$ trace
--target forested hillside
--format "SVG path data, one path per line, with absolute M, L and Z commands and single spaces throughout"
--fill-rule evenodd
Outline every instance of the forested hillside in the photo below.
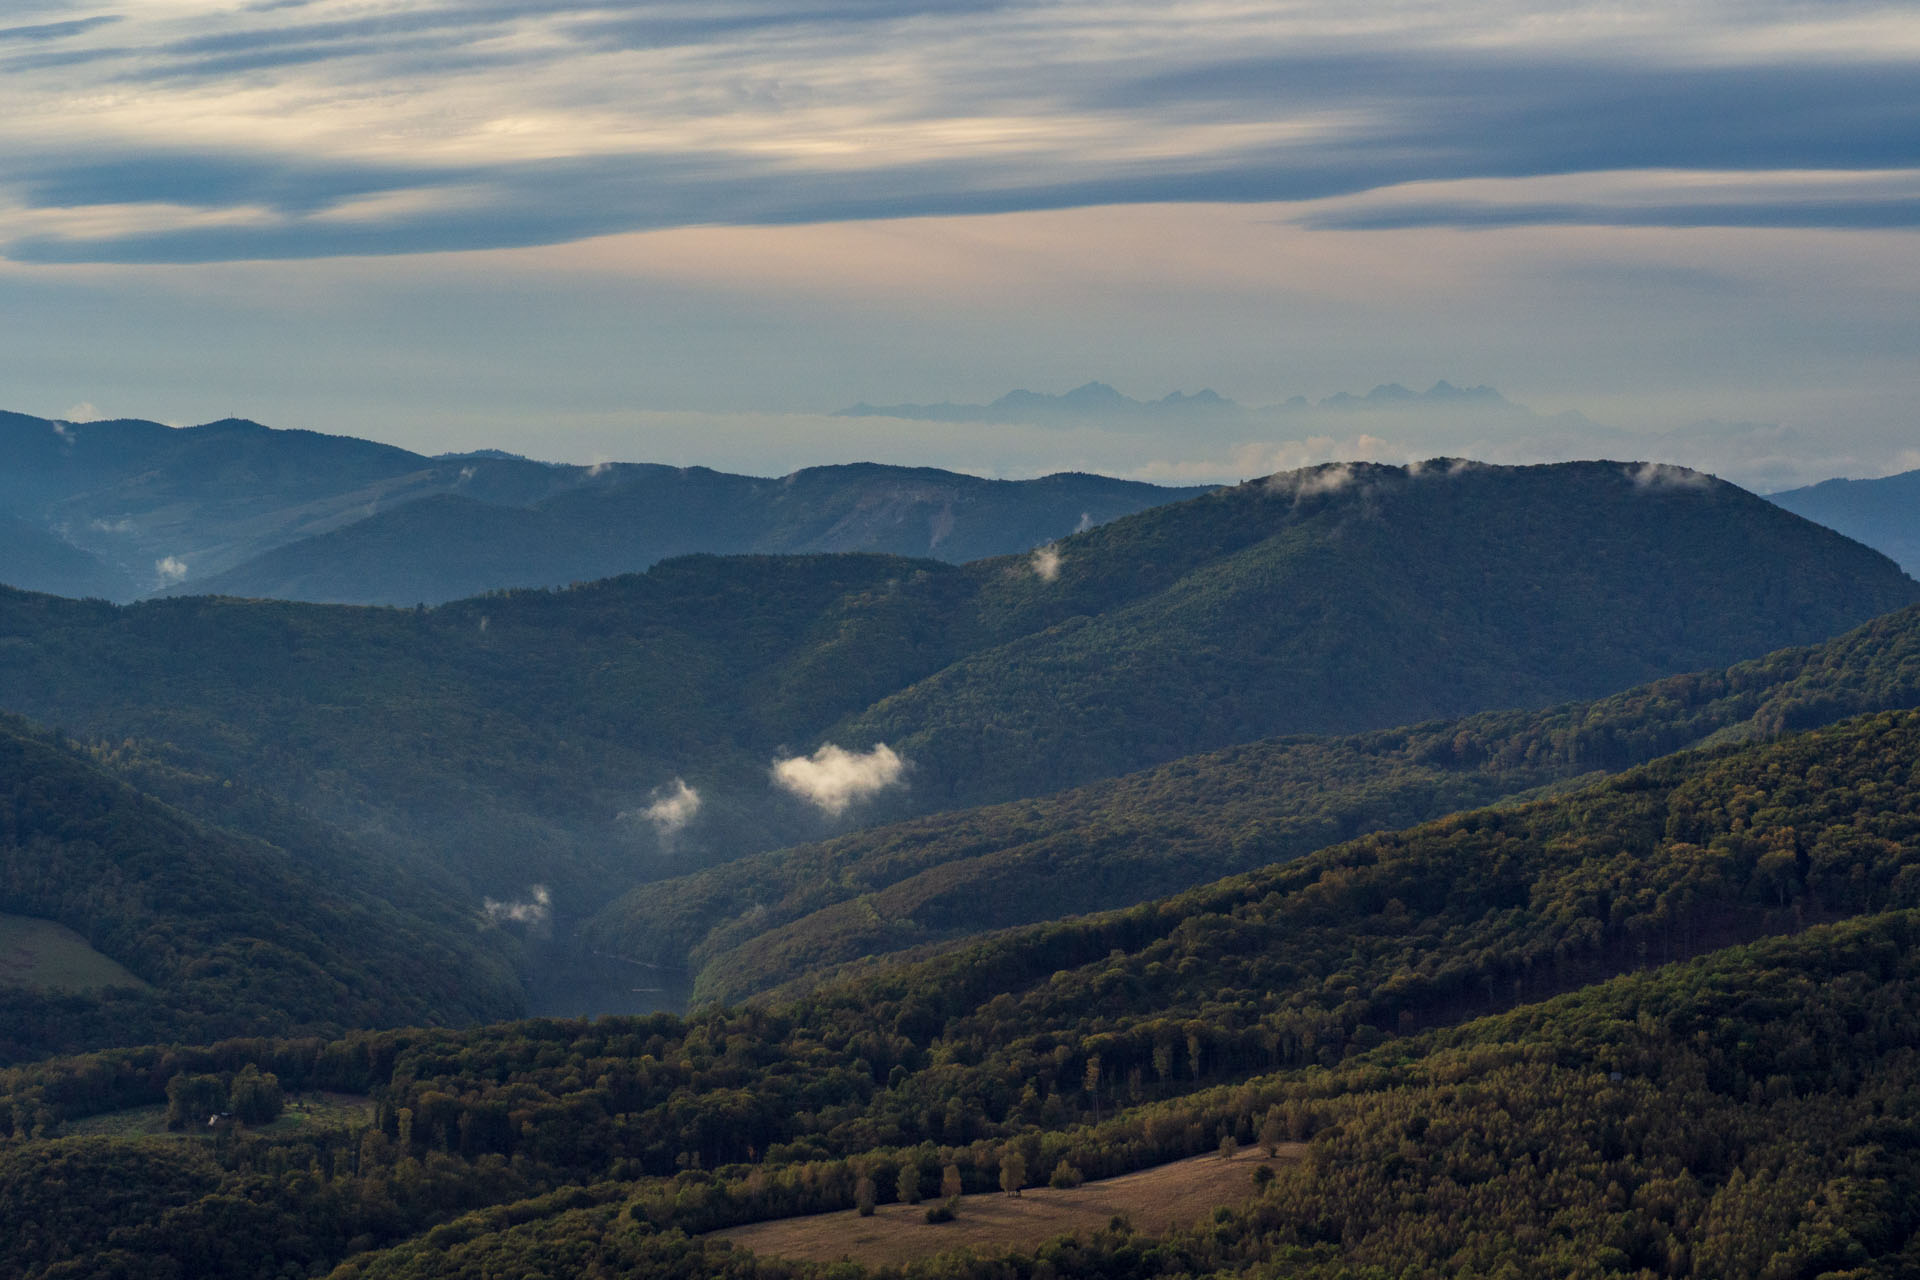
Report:
M 0 978 L 0 1064 L 116 1044 L 314 1031 L 336 1034 L 355 1027 L 477 1022 L 512 1015 L 524 1009 L 512 963 L 519 948 L 463 901 L 405 869 L 329 840 L 309 837 L 291 850 L 205 826 L 122 783 L 58 743 L 10 720 L 0 726 L 0 913 L 63 924 L 140 981 L 104 989 L 68 990 Z
M 0 1260 L 8 1274 L 144 1273 L 177 1258 L 212 1276 L 345 1265 L 344 1275 L 588 1273 L 596 1265 L 667 1275 L 809 1276 L 826 1272 L 742 1254 L 685 1232 L 935 1189 L 947 1172 L 969 1192 L 1066 1169 L 1093 1178 L 1234 1144 L 1306 1138 L 1311 1154 L 1189 1231 L 1148 1238 L 1125 1226 L 993 1263 L 956 1257 L 917 1266 L 914 1275 L 1212 1275 L 1271 1265 L 1330 1277 L 1351 1266 L 1532 1275 L 1900 1274 L 1920 1219 L 1911 1190 L 1920 1042 L 1920 713 L 1885 713 L 1763 745 L 1674 757 L 1567 796 L 1371 836 L 1142 908 L 1019 931 L 926 964 L 889 969 L 780 1008 L 278 1042 L 125 1050 L 0 1075 L 0 1202 L 14 1223 Z M 255 1085 L 270 1073 L 277 1088 L 360 1091 L 376 1100 L 369 1130 L 264 1130 L 207 1140 L 54 1137 L 101 1112 Z
M 597 948 L 653 962 L 692 965 L 697 999 L 736 1000 L 870 956 L 953 944 L 993 929 L 1131 904 L 1228 874 L 1280 861 L 1367 831 L 1394 828 L 1525 791 L 1626 768 L 1701 742 L 1763 739 L 1863 712 L 1920 706 L 1920 610 L 1909 607 L 1821 645 L 1785 650 L 1720 671 L 1673 677 L 1606 698 L 1534 712 L 1503 711 L 1342 738 L 1288 738 L 1248 744 L 1060 794 L 879 826 L 818 843 L 756 855 L 627 893 L 587 925 L 585 935 Z
M 1057 577 L 983 587 L 982 616 L 1018 633 L 981 647 L 847 722 L 847 737 L 886 740 L 919 764 L 918 789 L 949 807 L 1035 794 L 1238 741 L 1288 733 L 1348 732 L 1482 710 L 1605 695 L 1676 671 L 1705 669 L 1838 633 L 1829 619 L 1858 609 L 1857 622 L 1914 600 L 1915 585 L 1879 556 L 1870 570 L 1855 549 L 1735 487 L 1681 469 L 1586 463 L 1510 468 L 1443 462 L 1408 468 L 1347 464 L 1285 474 L 1136 516 L 1062 544 Z
M 1912 471 L 1873 479 L 1836 479 L 1769 495 L 1769 501 L 1886 553 L 1910 573 L 1920 571 L 1920 471 Z
M 571 591 L 506 593 L 426 610 L 381 610 L 190 598 L 119 607 L 0 592 L 0 705 L 98 740 L 155 743 L 189 769 L 281 795 L 381 848 L 434 857 L 479 894 L 503 898 L 548 883 L 563 917 L 595 909 L 633 884 L 741 853 L 957 804 L 1032 795 L 1255 737 L 1389 725 L 1494 706 L 1540 705 L 1823 638 L 1915 598 L 1920 588 L 1883 558 L 1724 484 L 1604 463 L 1535 468 L 1313 469 L 1132 516 L 1062 541 L 1053 555 L 946 564 L 879 557 L 688 558 Z M 828 742 L 858 753 L 885 741 L 904 761 L 891 786 L 836 809 L 773 787 L 768 768 Z M 701 797 L 698 815 L 667 834 L 644 816 L 681 781 Z
M 865 465 L 811 468 L 777 479 L 650 464 L 554 465 L 490 451 L 430 457 L 376 442 L 231 419 L 180 429 L 138 419 L 74 423 L 0 412 L 0 553 L 0 583 L 65 595 L 128 599 L 167 591 L 394 605 L 433 603 L 507 587 L 552 586 L 643 570 L 663 558 L 690 553 L 873 551 L 961 560 L 1025 551 L 1095 523 L 1202 492 L 1071 473 L 1024 481 L 994 481 L 931 469 Z
M 556 586 L 643 570 L 662 559 L 685 554 L 801 554 L 854 551 L 937 558 L 953 563 L 1024 551 L 1126 514 L 1204 493 L 1072 473 L 1019 481 L 990 480 L 931 469 L 861 465 L 810 468 L 776 480 L 733 475 L 697 468 L 628 465 L 583 479 L 573 488 L 525 507 L 477 501 L 457 491 L 401 505 L 330 532 L 280 547 L 221 573 L 173 588 L 171 594 L 217 594 L 346 603 L 393 604 L 436 603 L 506 587 Z

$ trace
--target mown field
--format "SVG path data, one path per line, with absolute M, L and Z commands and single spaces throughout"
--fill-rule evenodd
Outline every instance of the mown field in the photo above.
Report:
M 1296 1161 L 1305 1155 L 1306 1143 L 1287 1143 L 1271 1161 L 1260 1147 L 1242 1148 L 1231 1160 L 1211 1153 L 1068 1189 L 1030 1187 L 1016 1197 L 997 1192 L 962 1196 L 954 1220 L 935 1224 L 926 1220 L 927 1205 L 880 1205 L 869 1218 L 845 1211 L 774 1220 L 712 1233 L 760 1255 L 818 1262 L 848 1259 L 867 1266 L 897 1265 L 966 1247 L 983 1254 L 1033 1247 L 1062 1235 L 1087 1236 L 1123 1216 L 1136 1229 L 1155 1235 L 1192 1226 L 1220 1206 L 1237 1206 L 1255 1195 L 1253 1172 L 1261 1166 Z
M 111 987 L 146 988 L 146 984 L 115 961 L 91 947 L 78 933 L 52 921 L 23 916 L 0 915 L 0 987 L 37 988 L 70 992 L 89 992 Z

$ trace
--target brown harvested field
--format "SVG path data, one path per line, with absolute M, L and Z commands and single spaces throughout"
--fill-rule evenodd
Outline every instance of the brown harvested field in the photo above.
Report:
M 1150 1233 L 1194 1224 L 1220 1205 L 1236 1205 L 1253 1195 L 1252 1172 L 1262 1163 L 1282 1164 L 1302 1158 L 1305 1144 L 1286 1144 L 1271 1163 L 1257 1147 L 1243 1150 L 1231 1161 L 1205 1155 L 1066 1190 L 1032 1187 L 1017 1197 L 985 1193 L 962 1197 L 955 1221 L 931 1225 L 924 1220 L 927 1206 L 883 1205 L 865 1219 L 852 1210 L 758 1223 L 712 1233 L 762 1255 L 825 1262 L 848 1258 L 864 1265 L 899 1264 L 968 1246 L 982 1253 L 1035 1245 L 1065 1234 L 1085 1235 L 1107 1226 L 1114 1216 L 1125 1214 L 1136 1230 Z

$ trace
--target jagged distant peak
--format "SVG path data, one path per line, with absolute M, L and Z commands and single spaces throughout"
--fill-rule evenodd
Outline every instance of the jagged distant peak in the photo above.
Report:
M 1320 408 L 1352 408 L 1409 407 L 1465 404 L 1508 405 L 1512 404 L 1497 389 L 1484 384 L 1471 387 L 1459 387 L 1445 380 L 1439 380 L 1422 393 L 1397 382 L 1379 384 L 1363 395 L 1346 392 L 1336 393 L 1317 402 Z M 1296 397 L 1287 403 L 1294 407 L 1305 407 L 1308 403 L 1302 398 Z
M 1209 387 L 1193 392 L 1174 390 L 1154 400 L 1135 399 L 1105 382 L 1092 380 L 1061 394 L 1015 389 L 986 404 L 945 402 L 878 405 L 863 401 L 838 411 L 834 416 L 851 417 L 883 416 L 914 420 L 1000 422 L 1093 415 L 1148 416 L 1174 414 L 1220 414 L 1251 411 Z M 1364 394 L 1341 391 L 1314 402 L 1301 394 L 1253 412 L 1371 409 L 1404 409 L 1478 407 L 1517 409 L 1501 392 L 1489 385 L 1460 386 L 1442 378 L 1420 392 L 1398 382 L 1380 383 Z
M 1002 421 L 1051 416 L 1120 415 L 1153 415 L 1171 411 L 1180 412 L 1236 410 L 1241 407 L 1209 387 L 1190 393 L 1177 389 L 1156 400 L 1137 400 L 1105 382 L 1092 380 L 1059 394 L 1016 388 L 987 404 L 937 403 L 909 403 L 878 406 L 864 401 L 837 412 L 834 416 L 852 417 L 881 416 L 917 420 L 963 421 Z

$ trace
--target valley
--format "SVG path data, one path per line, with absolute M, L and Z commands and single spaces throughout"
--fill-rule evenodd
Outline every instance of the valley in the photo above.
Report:
M 1255 1264 L 1332 1277 L 1353 1256 L 1391 1273 L 1426 1257 L 1469 1271 L 1517 1256 L 1472 1223 L 1531 1245 L 1532 1275 L 1711 1267 L 1801 1269 L 1841 1253 L 1893 1266 L 1913 1237 L 1896 1205 L 1806 1216 L 1867 1140 L 1808 1149 L 1808 1133 L 1867 1131 L 1903 1106 L 1920 1029 L 1911 968 L 1920 718 L 1920 587 L 1883 556 L 1695 472 L 1601 463 L 1508 467 L 1316 467 L 1139 511 L 1014 553 L 957 563 L 869 554 L 684 556 L 602 581 L 403 609 L 184 595 L 127 604 L 0 590 L 0 911 L 0 1213 L 37 1226 L 0 1246 L 0 1275 L 89 1275 L 193 1259 L 197 1275 L 479 1276 L 541 1269 L 776 1277 L 1213 1275 Z M 174 1114 L 264 1095 L 286 1107 L 183 1137 Z M 1730 1224 L 1772 1214 L 1765 1257 Z M 1621 1186 L 1624 1208 L 1582 1189 L 1599 1176 Z M 956 1221 L 928 1222 L 925 1208 L 958 1193 Z

